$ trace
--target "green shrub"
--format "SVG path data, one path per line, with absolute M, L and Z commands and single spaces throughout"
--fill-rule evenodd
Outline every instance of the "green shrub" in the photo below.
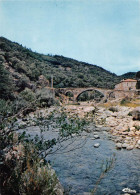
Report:
M 120 104 L 123 105 L 126 103 L 126 99 L 125 98 L 121 100 Z
M 134 126 L 137 131 L 139 131 L 140 130 L 140 126 Z
M 14 107 L 12 103 L 12 102 L 4 100 L 5 99 L 0 99 L 0 115 L 4 117 L 11 115 L 13 113 Z
M 0 61 L 0 98 L 3 99 L 10 99 L 8 98 L 12 99 L 13 97 L 12 93 L 13 91 L 13 87 L 12 80 L 10 78 L 9 73 L 4 67 L 2 63 Z
M 49 194 L 55 195 L 56 187 L 56 185 L 58 182 L 57 178 L 54 172 L 52 172 L 51 168 L 46 164 L 44 160 L 38 157 L 38 151 L 34 144 L 27 142 L 29 141 L 23 142 L 24 138 L 23 140 L 24 135 L 19 136 L 15 133 L 10 133 L 4 136 L 8 137 L 2 141 L 6 143 L 2 147 L 4 152 L 1 160 L 0 167 L 1 171 L 0 174 L 1 182 L 2 194 L 19 195 L 19 194 L 28 195 L 36 195 L 40 194 L 44 195 Z M 2 140 L 3 139 L 0 139 L 1 142 Z
M 120 105 L 125 105 L 126 103 L 130 103 L 131 99 L 132 98 L 126 97 L 122 99 L 120 103 Z
M 36 97 L 34 93 L 32 92 L 33 91 L 28 88 L 25 88 L 20 94 L 21 97 L 27 101 L 31 102 L 34 101 L 35 101 Z
M 47 88 L 41 88 L 43 89 L 38 89 L 36 92 L 37 101 L 39 106 L 42 107 L 50 107 L 50 106 L 55 104 L 54 93 L 55 92 L 51 89 Z
M 130 132 L 130 128 L 129 127 L 124 131 L 129 132 Z
M 48 195 L 52 195 L 56 194 L 55 189 L 57 182 L 57 178 L 54 172 L 53 174 L 52 171 L 47 165 L 41 165 L 40 161 L 39 163 L 34 163 L 33 167 L 28 161 L 28 167 L 25 172 L 21 175 L 20 188 L 20 193 L 22 193 L 24 195 Z
M 130 112 L 129 111 L 128 116 L 132 116 L 132 112 Z

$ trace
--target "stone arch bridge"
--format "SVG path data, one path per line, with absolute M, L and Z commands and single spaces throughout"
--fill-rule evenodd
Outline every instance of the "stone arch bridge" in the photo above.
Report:
M 66 95 L 67 95 L 68 91 L 69 92 L 73 94 L 73 101 L 77 101 L 77 99 L 81 93 L 82 94 L 83 92 L 90 91 L 95 91 L 100 92 L 103 96 L 102 100 L 108 99 L 110 96 L 111 93 L 112 95 L 113 90 L 109 89 L 98 88 L 94 87 L 90 87 L 86 88 L 61 88 L 57 89 L 59 93 Z

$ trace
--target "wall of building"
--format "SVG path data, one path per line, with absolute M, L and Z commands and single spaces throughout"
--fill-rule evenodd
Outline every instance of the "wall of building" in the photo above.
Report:
M 115 91 L 114 92 L 115 98 L 118 99 L 126 97 L 130 97 L 131 98 L 135 97 L 136 93 L 136 92 L 132 90 L 130 91 L 125 91 L 117 90 Z
M 115 86 L 115 90 L 122 90 L 126 91 L 129 90 L 127 91 L 132 90 L 136 90 L 136 84 L 137 82 L 136 81 L 134 82 L 135 81 L 131 82 L 122 81 L 122 82 L 118 84 Z

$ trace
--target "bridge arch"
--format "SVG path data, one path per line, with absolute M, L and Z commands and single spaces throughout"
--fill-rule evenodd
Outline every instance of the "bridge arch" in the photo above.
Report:
M 109 100 L 110 99 L 114 99 L 115 98 L 115 94 L 114 91 L 111 91 L 108 95 Z
M 105 96 L 105 95 L 102 91 L 95 89 L 87 89 L 83 90 L 80 92 L 75 96 L 75 100 L 78 101 L 78 98 L 81 97 L 79 96 L 85 92 L 92 91 L 94 91 L 96 94 L 96 92 L 99 93 L 100 93 L 100 97 L 102 100 Z M 94 97 L 95 101 L 96 100 L 98 99 Z M 94 95 L 96 96 L 97 94 Z
M 69 97 L 74 97 L 74 95 L 73 91 L 69 90 L 65 92 L 65 95 Z

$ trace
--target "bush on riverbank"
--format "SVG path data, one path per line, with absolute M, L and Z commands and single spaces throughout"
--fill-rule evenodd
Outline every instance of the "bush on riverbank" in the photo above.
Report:
M 34 144 L 27 142 L 30 140 L 23 140 L 21 142 L 21 135 L 20 137 L 15 133 L 9 132 L 8 134 L 4 136 L 5 140 L 0 139 L 0 151 L 1 151 L 3 155 L 2 156 L 0 168 L 1 170 L 0 174 L 1 182 L 1 188 L 2 194 L 7 194 L 16 195 L 21 194 L 32 195 L 43 194 L 41 195 L 50 194 L 55 195 L 56 191 L 55 187 L 58 182 L 56 175 L 51 170 L 45 162 L 44 160 L 39 158 L 38 155 L 38 151 Z
M 33 108 L 38 105 L 33 102 L 29 103 L 30 95 L 29 93 L 25 93 L 24 96 L 28 95 L 28 101 L 19 97 L 13 101 L 7 101 L 3 99 L 0 99 L 0 180 L 1 178 L 0 192 L 3 194 L 7 194 L 14 195 L 23 194 L 29 195 L 36 194 L 40 194 L 44 195 L 49 194 L 56 195 L 56 190 L 55 186 L 57 185 L 58 181 L 56 176 L 49 167 L 46 161 L 40 157 L 39 152 L 40 151 L 39 142 L 41 140 L 36 141 L 31 139 L 29 135 L 28 137 L 25 132 L 20 135 L 16 133 L 17 126 L 15 124 L 17 120 L 17 116 L 24 115 L 33 110 Z M 51 143 L 50 147 L 53 145 Z
M 32 127 L 32 122 L 34 122 L 34 125 L 39 127 L 38 132 L 40 136 L 36 135 L 37 136 L 31 138 L 29 134 L 28 136 L 24 130 L 22 133 L 18 134 L 16 129 L 20 129 L 20 125 L 17 121 L 18 119 L 16 115 L 12 116 L 3 117 L 2 122 L 0 125 L 0 165 L 1 173 L 0 171 L 1 184 L 1 188 L 2 194 L 9 194 L 13 195 L 24 194 L 30 195 L 35 194 L 49 194 L 56 195 L 56 188 L 58 181 L 55 174 L 51 172 L 51 171 L 46 161 L 44 160 L 48 154 L 52 152 L 53 145 L 60 144 L 66 140 L 71 139 L 75 135 L 80 133 L 85 128 L 83 128 L 86 123 L 85 120 L 80 120 L 76 117 L 77 118 L 68 118 L 62 109 L 60 115 L 60 112 L 56 113 L 57 117 L 53 115 L 56 111 L 51 112 L 46 118 L 41 115 L 30 121 Z M 42 132 L 47 131 L 50 124 L 56 124 L 60 131 L 57 139 L 48 139 L 44 138 Z

